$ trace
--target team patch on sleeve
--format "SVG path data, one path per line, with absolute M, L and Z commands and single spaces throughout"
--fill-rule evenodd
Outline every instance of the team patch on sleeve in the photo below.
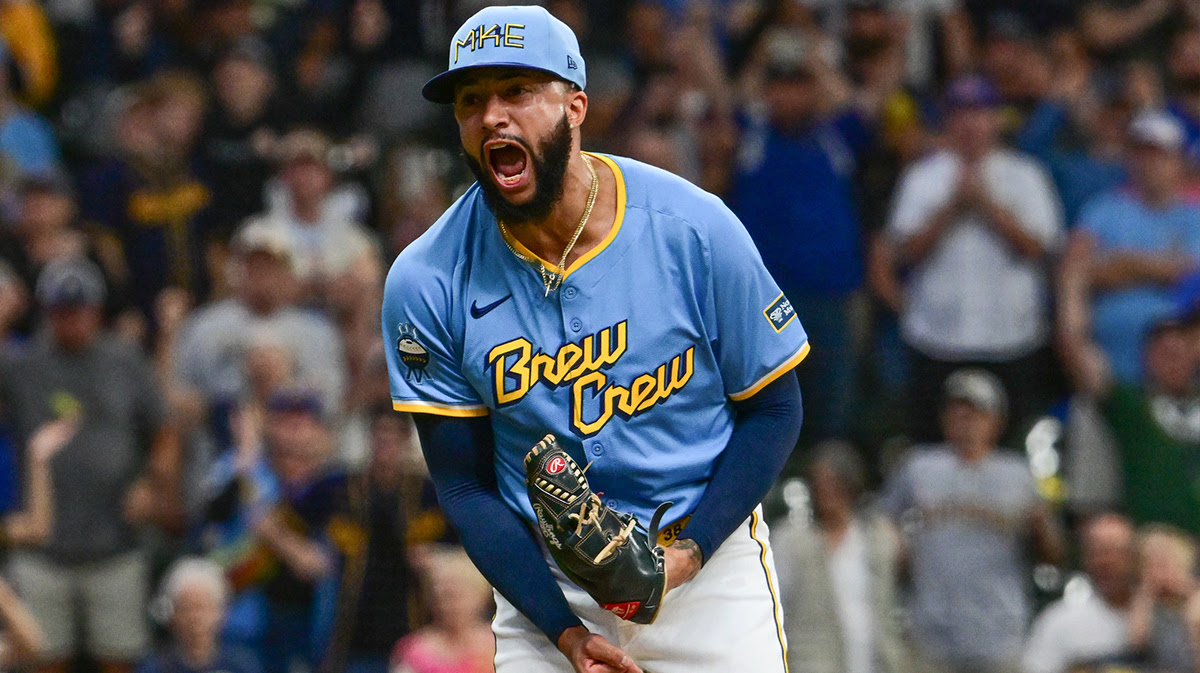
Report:
M 776 332 L 781 332 L 796 316 L 795 311 L 787 298 L 781 293 L 770 305 L 763 310 L 763 314 L 770 323 Z
M 406 369 L 405 379 L 420 383 L 426 375 L 425 370 L 430 362 L 430 353 L 418 340 L 418 333 L 415 327 L 407 323 L 402 323 L 398 326 L 399 336 L 395 345 L 401 362 Z

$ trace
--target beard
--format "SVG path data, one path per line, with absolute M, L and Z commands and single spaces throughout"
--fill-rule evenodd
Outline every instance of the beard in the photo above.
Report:
M 524 149 L 532 166 L 536 184 L 533 197 L 525 204 L 514 204 L 505 198 L 495 183 L 490 167 L 486 169 L 476 160 L 464 151 L 463 156 L 469 168 L 482 188 L 486 204 L 498 220 L 506 224 L 518 224 L 545 219 L 563 195 L 567 165 L 569 161 L 572 148 L 571 129 L 565 113 L 561 120 L 546 138 L 539 143 L 536 151 L 524 137 L 501 134 L 497 137 L 519 145 Z M 481 144 L 479 157 L 486 157 Z

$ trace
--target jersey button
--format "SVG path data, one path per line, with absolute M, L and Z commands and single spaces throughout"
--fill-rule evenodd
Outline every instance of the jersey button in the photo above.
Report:
M 576 289 L 572 286 L 569 286 L 563 289 L 563 297 L 568 300 L 574 299 L 577 293 Z
M 577 318 L 570 320 L 570 329 L 574 332 L 580 332 L 582 328 L 582 322 Z
M 593 444 L 591 450 L 594 455 L 599 456 L 603 454 L 604 450 L 603 445 L 597 442 Z

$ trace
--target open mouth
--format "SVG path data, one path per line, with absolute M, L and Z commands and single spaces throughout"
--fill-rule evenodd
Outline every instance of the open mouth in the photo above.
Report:
M 484 149 L 486 159 L 495 180 L 502 188 L 513 189 L 520 187 L 525 183 L 529 175 L 530 158 L 523 147 L 510 141 L 498 140 L 485 144 Z

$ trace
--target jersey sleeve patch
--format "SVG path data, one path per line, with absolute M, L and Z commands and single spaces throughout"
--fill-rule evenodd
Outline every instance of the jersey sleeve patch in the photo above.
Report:
M 399 335 L 395 346 L 400 361 L 405 370 L 405 379 L 419 384 L 427 375 L 426 370 L 431 360 L 430 352 L 420 341 L 420 336 L 416 327 L 409 323 L 399 323 L 398 328 Z
M 796 313 L 790 302 L 782 292 L 770 305 L 763 310 L 763 315 L 777 333 L 782 331 L 786 326 L 796 318 Z

